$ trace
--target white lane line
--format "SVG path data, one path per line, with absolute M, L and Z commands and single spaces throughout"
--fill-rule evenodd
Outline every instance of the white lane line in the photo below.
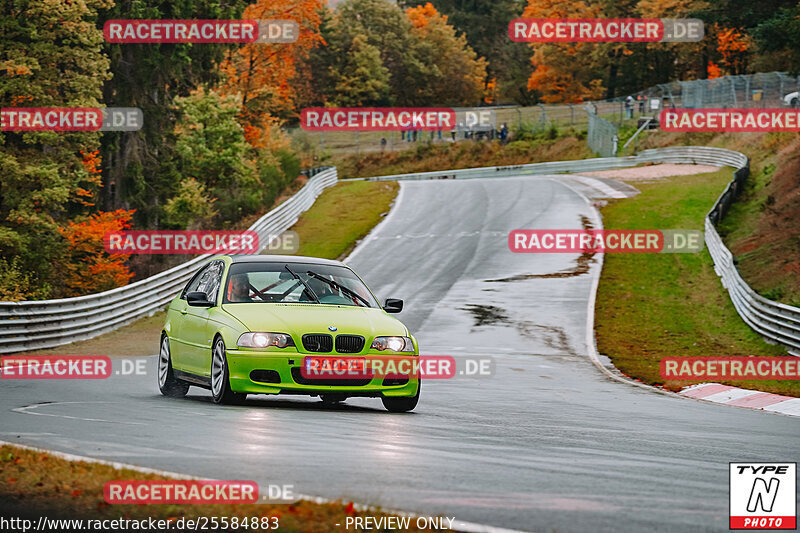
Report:
M 148 425 L 144 423 L 119 421 L 100 419 L 79 417 L 73 416 L 48 413 L 34 412 L 38 407 L 59 405 L 76 404 L 107 404 L 112 402 L 94 401 L 76 401 L 72 402 L 55 402 L 34 404 L 12 409 L 10 411 L 22 414 L 41 416 L 48 416 L 76 420 L 95 422 L 100 422 L 129 425 Z
M 152 474 L 175 479 L 217 481 L 212 479 L 194 476 L 118 462 L 71 454 L 23 444 L 0 440 L 0 446 L 10 446 L 41 453 L 46 453 L 71 462 L 83 462 L 106 465 L 119 470 L 125 469 L 148 474 Z M 532 533 L 528 531 L 508 529 L 465 521 L 453 520 L 454 531 L 462 531 L 466 533 Z M 418 514 L 359 504 L 354 502 L 354 509 L 361 511 L 380 512 L 391 515 L 415 517 L 430 517 L 430 515 Z M 295 493 L 297 500 L 304 500 L 322 504 L 344 503 L 344 500 L 337 500 L 321 497 Z

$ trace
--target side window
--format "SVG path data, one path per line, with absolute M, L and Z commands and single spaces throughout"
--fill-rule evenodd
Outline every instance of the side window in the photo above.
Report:
M 204 268 L 188 283 L 181 296 L 181 298 L 185 299 L 186 294 L 190 292 L 205 292 L 210 300 L 215 302 L 220 285 L 224 264 L 220 261 L 215 261 Z
M 209 301 L 216 302 L 221 282 L 222 275 L 224 268 L 224 263 L 216 260 L 209 268 L 208 275 L 203 286 L 203 288 L 199 289 L 207 294 Z

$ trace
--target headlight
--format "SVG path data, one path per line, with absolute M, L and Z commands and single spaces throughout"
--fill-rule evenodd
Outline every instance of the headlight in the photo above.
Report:
M 414 347 L 413 342 L 410 337 L 388 336 L 384 336 L 382 337 L 376 337 L 373 341 L 371 348 L 374 350 L 383 351 L 388 350 L 398 352 L 414 352 Z
M 258 332 L 249 332 L 241 335 L 237 342 L 238 347 L 257 348 L 266 348 L 271 346 L 275 346 L 279 348 L 283 348 L 295 345 L 290 335 L 282 333 Z

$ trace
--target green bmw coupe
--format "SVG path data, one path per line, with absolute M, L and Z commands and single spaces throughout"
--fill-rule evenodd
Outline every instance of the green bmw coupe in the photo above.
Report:
M 297 394 L 319 396 L 324 403 L 337 403 L 354 396 L 379 397 L 388 411 L 405 412 L 416 408 L 420 391 L 419 374 L 358 375 L 354 377 L 306 372 L 313 362 L 318 369 L 320 361 L 388 358 L 392 360 L 418 358 L 418 343 L 401 322 L 388 314 L 401 312 L 403 300 L 388 299 L 382 307 L 360 278 L 342 262 L 316 258 L 292 256 L 224 255 L 210 260 L 193 277 L 169 306 L 161 338 L 158 366 L 158 384 L 162 394 L 172 397 L 184 397 L 191 385 L 210 389 L 215 403 L 240 403 L 249 394 Z

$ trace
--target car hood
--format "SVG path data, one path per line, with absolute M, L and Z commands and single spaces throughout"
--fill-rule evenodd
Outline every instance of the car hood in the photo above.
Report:
M 390 316 L 381 309 L 350 306 L 341 306 L 318 304 L 239 303 L 237 304 L 223 304 L 222 309 L 241 321 L 248 330 L 283 333 L 289 333 L 297 340 L 306 333 L 356 334 L 364 336 L 368 340 L 375 336 L 408 336 L 408 329 L 397 319 Z M 334 333 L 329 330 L 330 325 L 337 328 Z

